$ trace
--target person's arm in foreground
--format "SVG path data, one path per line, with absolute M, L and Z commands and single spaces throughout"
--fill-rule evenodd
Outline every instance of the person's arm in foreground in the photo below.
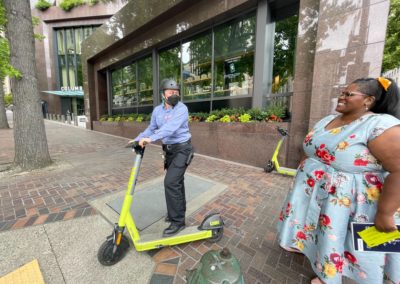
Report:
M 373 140 L 369 142 L 368 147 L 370 151 L 382 164 L 385 170 L 389 171 L 389 174 L 384 181 L 382 193 L 379 198 L 377 212 L 375 218 L 375 227 L 380 231 L 387 232 L 397 230 L 394 220 L 394 214 L 400 206 L 400 128 L 398 125 L 387 130 L 382 134 Z

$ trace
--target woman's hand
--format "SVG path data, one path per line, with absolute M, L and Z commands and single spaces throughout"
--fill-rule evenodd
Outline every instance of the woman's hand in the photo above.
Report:
M 385 214 L 377 212 L 376 216 L 375 217 L 375 221 L 374 221 L 376 229 L 381 232 L 388 232 L 395 231 L 398 229 L 397 228 L 394 221 L 394 216 L 389 214 Z

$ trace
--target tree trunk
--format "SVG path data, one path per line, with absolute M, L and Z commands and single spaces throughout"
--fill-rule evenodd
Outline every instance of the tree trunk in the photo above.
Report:
M 4 101 L 4 96 L 3 81 L 4 80 L 0 79 L 0 129 L 8 129 L 9 127 L 9 126 L 6 115 L 6 111 Z
M 4 0 L 7 18 L 7 31 L 10 47 L 10 61 L 12 66 L 21 72 L 22 77 L 20 79 L 12 78 L 11 83 L 11 88 L 14 98 L 14 126 L 15 154 L 14 161 L 15 165 L 20 167 L 25 170 L 29 170 L 46 166 L 52 163 L 49 153 L 41 106 L 41 101 L 38 90 L 38 86 L 36 72 L 34 39 L 30 4 L 29 0 Z

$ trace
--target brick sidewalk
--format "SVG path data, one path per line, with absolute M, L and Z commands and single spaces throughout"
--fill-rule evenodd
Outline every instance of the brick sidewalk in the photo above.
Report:
M 284 253 L 276 243 L 276 231 L 275 226 L 282 202 L 290 185 L 291 178 L 265 173 L 260 169 L 254 168 L 197 155 L 187 172 L 228 185 L 228 189 L 211 202 L 187 218 L 188 225 L 201 222 L 204 216 L 211 212 L 220 211 L 226 224 L 223 240 L 216 244 L 210 244 L 206 240 L 150 252 L 156 265 L 151 283 L 182 283 L 187 269 L 193 268 L 203 254 L 211 248 L 216 249 L 228 247 L 240 261 L 246 283 L 308 283 L 313 275 L 309 262 L 301 255 Z M 109 193 L 124 190 L 134 156 L 128 150 L 123 148 L 128 139 L 105 135 L 51 122 L 45 122 L 50 152 L 55 164 L 49 168 L 6 178 L 0 174 L 0 231 L 97 214 L 88 202 Z M 150 180 L 163 175 L 162 165 L 160 155 L 161 150 L 157 147 L 150 147 L 145 154 L 138 182 Z M 0 166 L 13 160 L 13 142 L 11 130 L 0 130 Z

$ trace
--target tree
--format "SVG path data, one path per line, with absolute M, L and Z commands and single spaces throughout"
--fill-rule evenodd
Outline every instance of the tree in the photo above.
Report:
M 34 37 L 30 5 L 29 0 L 4 0 L 4 4 L 7 18 L 7 25 L 6 25 L 10 48 L 10 64 L 20 72 L 20 76 L 11 80 L 11 86 L 14 99 L 14 131 L 15 151 L 14 164 L 25 170 L 29 170 L 46 166 L 51 163 L 42 113 L 41 106 L 41 100 L 39 95 L 35 61 L 35 56 Z
M 400 21 L 400 0 L 392 0 L 391 3 L 390 11 L 388 20 L 387 33 L 384 51 L 383 66 L 382 65 L 383 72 L 390 70 L 394 68 L 400 67 L 400 48 L 399 44 L 400 40 L 400 27 L 399 29 Z

